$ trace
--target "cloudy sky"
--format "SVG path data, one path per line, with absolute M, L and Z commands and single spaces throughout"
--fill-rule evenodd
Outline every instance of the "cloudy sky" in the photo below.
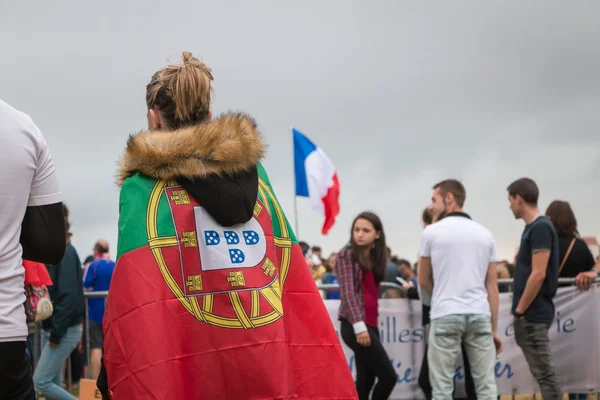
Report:
M 180 52 L 190 50 L 213 68 L 216 92 L 214 112 L 244 110 L 256 118 L 270 148 L 265 163 L 284 209 L 293 222 L 293 164 L 290 125 L 294 125 L 317 143 L 336 164 L 342 187 L 342 211 L 335 227 L 327 237 L 320 236 L 321 217 L 312 213 L 307 200 L 299 198 L 300 238 L 323 247 L 326 252 L 339 249 L 349 237 L 350 223 L 356 214 L 369 208 L 382 216 L 390 245 L 396 253 L 415 262 L 421 230 L 420 212 L 428 203 L 433 183 L 448 177 L 460 178 L 467 187 L 466 211 L 494 232 L 500 255 L 512 258 L 524 223 L 514 220 L 509 210 L 505 188 L 513 180 L 526 175 L 539 182 L 542 210 L 555 198 L 572 202 L 582 234 L 600 234 L 600 137 L 600 2 L 517 1 L 485 2 L 315 1 L 285 2 L 255 0 L 251 2 L 145 1 L 5 1 L 0 2 L 1 59 L 0 98 L 29 114 L 44 132 L 52 150 L 64 197 L 72 212 L 74 242 L 82 258 L 89 253 L 96 238 L 104 237 L 116 245 L 119 191 L 114 183 L 117 162 L 129 133 L 145 127 L 145 86 L 153 73 L 171 61 L 178 62 Z

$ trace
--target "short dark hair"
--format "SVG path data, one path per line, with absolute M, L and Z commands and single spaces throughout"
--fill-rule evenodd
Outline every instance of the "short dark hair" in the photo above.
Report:
M 518 195 L 528 204 L 536 206 L 538 202 L 539 196 L 539 189 L 536 183 L 532 179 L 528 178 L 520 178 L 512 183 L 508 186 L 507 190 L 510 196 L 515 197 Z
M 398 259 L 394 260 L 394 262 L 397 266 L 401 266 L 404 265 L 411 269 L 412 269 L 412 265 L 411 264 L 408 260 L 404 259 Z
M 555 200 L 549 206 L 546 211 L 546 216 L 548 216 L 552 222 L 558 234 L 569 237 L 574 237 L 578 235 L 577 225 L 577 221 L 573 211 L 569 203 L 565 201 Z
M 424 224 L 428 224 L 428 225 L 432 224 L 433 220 L 433 216 L 429 208 L 425 208 L 423 211 L 422 216 L 422 220 Z
M 103 245 L 103 244 L 99 242 L 95 244 L 94 249 L 98 254 L 105 254 L 109 252 L 109 248 L 108 247 Z
M 311 251 L 314 253 L 315 252 L 321 252 L 322 250 L 320 246 L 314 245 L 316 246 L 313 246 Z
M 448 179 L 437 183 L 439 184 L 434 185 L 433 189 L 439 189 L 443 198 L 448 193 L 452 193 L 454 197 L 455 201 L 459 207 L 463 207 L 464 203 L 466 199 L 466 191 L 462 183 L 457 180 L 453 179 Z

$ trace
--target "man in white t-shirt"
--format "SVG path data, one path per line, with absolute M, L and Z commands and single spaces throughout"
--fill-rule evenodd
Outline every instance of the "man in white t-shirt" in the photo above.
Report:
M 425 291 L 432 293 L 428 358 L 431 383 L 433 387 L 433 399 L 453 399 L 455 363 L 462 342 L 466 350 L 478 400 L 490 400 L 498 398 L 494 369 L 496 354 L 502 350 L 502 343 L 496 332 L 499 296 L 495 264 L 497 259 L 494 239 L 489 231 L 461 211 L 467 194 L 461 182 L 452 179 L 443 181 L 434 186 L 431 209 L 442 217 L 440 221 L 427 227 L 422 234 L 419 270 L 419 283 Z
M 28 116 L 0 100 L 0 323 L 0 399 L 35 399 L 30 362 L 26 352 L 27 327 L 24 306 L 24 271 L 22 259 L 57 265 L 64 255 L 66 243 L 65 224 L 60 192 L 48 146 L 38 128 Z

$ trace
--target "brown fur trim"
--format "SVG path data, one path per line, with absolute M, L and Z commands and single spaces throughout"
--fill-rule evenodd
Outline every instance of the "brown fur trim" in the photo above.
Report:
M 258 164 L 266 150 L 254 119 L 244 114 L 238 113 L 228 113 L 205 123 L 172 131 L 147 131 L 130 137 L 124 154 L 120 162 L 118 182 L 120 187 L 124 180 L 137 172 L 156 179 L 170 180 L 176 177 L 201 178 L 211 175 L 231 175 L 248 170 Z

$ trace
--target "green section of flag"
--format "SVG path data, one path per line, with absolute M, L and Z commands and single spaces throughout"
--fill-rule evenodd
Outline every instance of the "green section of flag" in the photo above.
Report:
M 128 252 L 147 245 L 148 241 L 146 225 L 146 216 L 149 198 L 156 181 L 137 173 L 125 180 L 120 192 L 118 246 L 117 259 L 122 255 Z
M 148 245 L 147 218 L 148 207 L 151 194 L 156 184 L 156 180 L 137 173 L 124 181 L 120 195 L 118 244 L 117 259 L 123 254 L 141 247 Z M 259 177 L 263 180 L 270 190 L 259 190 L 259 198 L 270 210 L 275 236 L 282 237 L 282 230 L 277 215 L 277 208 L 283 212 L 275 195 L 267 174 L 263 166 L 259 163 L 258 167 Z M 157 230 L 160 238 L 176 236 L 173 220 L 166 193 L 162 192 L 160 199 L 157 218 Z M 293 243 L 298 243 L 286 217 L 284 215 L 285 225 Z
M 123 254 L 141 247 L 148 245 L 147 216 L 149 202 L 151 194 L 157 181 L 137 173 L 131 177 L 126 179 L 121 190 L 120 201 L 119 230 L 118 249 L 117 258 Z M 171 237 L 175 236 L 175 231 L 171 212 L 165 191 L 163 192 L 159 202 L 156 224 L 159 237 Z
M 268 175 L 262 164 L 258 163 L 258 170 L 259 178 L 263 180 L 267 185 L 282 213 L 283 213 L 283 209 L 282 209 L 268 177 Z M 275 209 L 275 205 L 269 195 L 265 197 L 269 197 L 268 206 L 271 210 L 271 213 L 275 235 L 281 237 L 281 227 L 279 221 L 276 217 Z M 284 213 L 284 218 L 287 229 L 289 236 L 294 244 L 298 243 L 294 233 L 285 214 Z M 261 200 L 266 201 L 260 195 L 260 190 L 259 192 L 259 196 Z

